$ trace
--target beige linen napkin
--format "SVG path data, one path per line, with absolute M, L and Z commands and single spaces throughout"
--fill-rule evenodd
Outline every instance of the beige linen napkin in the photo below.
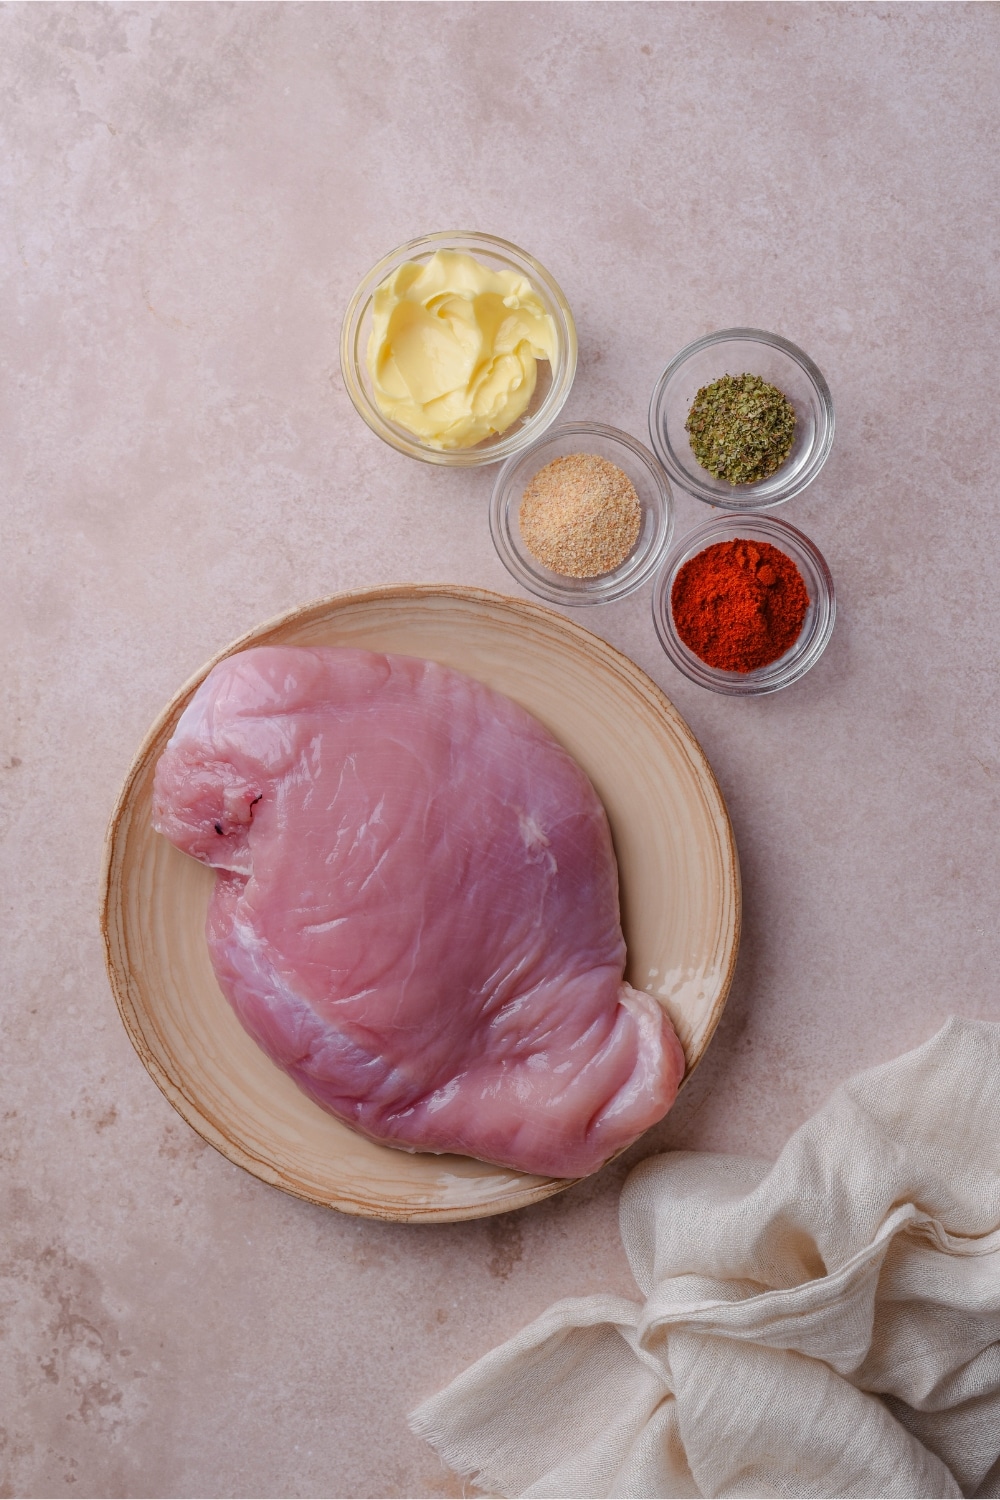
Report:
M 744 1158 L 680 1152 L 645 1161 L 629 1176 L 621 1198 L 621 1233 L 645 1305 L 610 1295 L 564 1300 L 412 1413 L 411 1424 L 451 1466 L 494 1495 L 552 1497 L 785 1496 L 1000 1496 L 1000 1026 L 953 1019 L 932 1040 L 909 1054 L 848 1081 L 791 1139 L 774 1166 Z

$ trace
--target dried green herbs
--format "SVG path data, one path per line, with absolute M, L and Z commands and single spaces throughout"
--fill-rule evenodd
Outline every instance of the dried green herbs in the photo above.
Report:
M 733 485 L 758 483 L 773 474 L 787 458 L 794 440 L 795 413 L 791 403 L 781 391 L 758 376 L 745 373 L 738 376 L 726 375 L 698 391 L 685 424 L 697 462 L 715 476 Z

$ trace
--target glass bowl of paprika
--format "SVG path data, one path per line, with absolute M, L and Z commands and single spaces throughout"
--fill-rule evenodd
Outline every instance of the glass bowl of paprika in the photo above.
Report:
M 710 334 L 689 344 L 670 361 L 654 388 L 649 409 L 649 428 L 652 447 L 673 482 L 704 502 L 729 511 L 757 511 L 781 504 L 799 493 L 816 478 L 831 450 L 834 434 L 834 412 L 831 394 L 821 371 L 804 352 L 780 336 L 756 329 L 734 328 Z
M 834 629 L 836 607 L 833 579 L 825 559 L 810 538 L 785 521 L 769 517 L 727 515 L 709 521 L 689 532 L 668 555 L 653 585 L 653 618 L 659 641 L 671 662 L 695 683 L 723 694 L 742 696 L 768 694 L 799 680 L 820 658 Z

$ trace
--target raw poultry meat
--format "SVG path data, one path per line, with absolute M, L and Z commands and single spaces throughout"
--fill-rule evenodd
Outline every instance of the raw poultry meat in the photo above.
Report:
M 616 865 L 604 808 L 582 770 L 535 719 L 512 701 L 466 675 L 426 660 L 337 648 L 260 647 L 227 658 L 208 673 L 156 767 L 154 825 L 180 848 L 219 871 L 207 919 L 208 946 L 221 987 L 249 1034 L 317 1103 L 371 1138 L 406 1150 L 460 1153 L 528 1172 L 571 1178 L 591 1172 L 666 1113 L 684 1071 L 683 1051 L 659 1004 L 622 981 L 626 949 L 620 928 Z

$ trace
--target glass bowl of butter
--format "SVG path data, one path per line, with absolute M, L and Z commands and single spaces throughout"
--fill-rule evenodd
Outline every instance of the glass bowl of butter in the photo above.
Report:
M 545 267 L 514 244 L 487 234 L 459 231 L 432 234 L 407 242 L 378 262 L 360 283 L 346 311 L 341 334 L 341 366 L 347 392 L 360 415 L 376 434 L 400 452 L 426 462 L 455 467 L 484 465 L 506 460 L 537 439 L 559 415 L 572 387 L 577 361 L 576 327 L 564 295 Z

